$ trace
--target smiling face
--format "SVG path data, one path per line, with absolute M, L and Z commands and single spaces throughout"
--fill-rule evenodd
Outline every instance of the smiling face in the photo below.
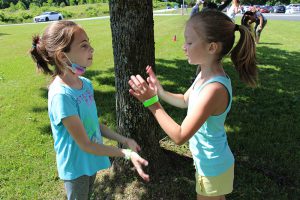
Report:
M 83 29 L 79 28 L 74 32 L 73 38 L 74 37 L 72 44 L 70 46 L 70 51 L 66 53 L 65 53 L 68 57 L 72 63 L 75 63 L 83 67 L 89 67 L 92 63 L 93 58 L 93 54 L 94 50 L 90 44 L 89 39 L 86 33 Z

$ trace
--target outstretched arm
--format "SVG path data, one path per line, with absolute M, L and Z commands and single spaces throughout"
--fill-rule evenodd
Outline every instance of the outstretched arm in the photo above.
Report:
M 127 138 L 117 133 L 110 129 L 105 125 L 104 124 L 100 124 L 100 126 L 101 132 L 103 136 L 109 139 L 114 140 L 120 143 L 125 145 L 131 149 L 132 150 L 136 152 L 140 151 L 141 149 L 141 148 L 136 142 L 136 141 L 130 138 Z
M 80 119 L 77 115 L 73 115 L 75 116 L 70 116 L 63 119 L 62 120 L 63 125 L 65 126 L 72 137 L 75 141 L 78 146 L 84 151 L 92 154 L 101 156 L 120 157 L 124 157 L 127 155 L 127 151 L 124 149 L 120 149 L 115 147 L 109 146 L 102 144 L 93 143 L 88 137 L 83 125 Z M 137 153 L 133 152 L 130 155 L 131 160 L 133 164 L 137 170 L 139 174 L 144 180 L 149 181 L 149 175 L 144 173 L 143 169 L 142 171 L 142 165 L 147 166 L 148 162 L 144 159 L 140 157 Z
M 228 97 L 227 90 L 221 84 L 217 83 L 211 83 L 204 87 L 201 91 L 198 97 L 198 101 L 192 111 L 186 116 L 181 125 L 177 124 L 165 111 L 159 102 L 156 103 L 148 107 L 162 128 L 165 132 L 175 143 L 179 145 L 183 144 L 190 138 L 191 138 L 207 119 L 209 116 L 220 113 L 219 108 L 225 105 L 226 108 L 227 102 L 223 100 Z M 155 91 L 149 87 L 147 83 L 138 75 L 136 76 L 131 76 L 131 80 L 129 83 L 131 88 L 130 93 L 136 98 L 140 101 L 143 102 L 148 99 L 155 95 Z

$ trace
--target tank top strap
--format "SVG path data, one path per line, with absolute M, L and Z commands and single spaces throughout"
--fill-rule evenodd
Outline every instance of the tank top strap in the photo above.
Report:
M 228 105 L 225 112 L 230 110 L 229 109 L 231 108 L 232 96 L 232 90 L 231 81 L 229 77 L 229 76 L 225 75 L 227 76 L 216 76 L 211 78 L 205 82 L 200 86 L 198 88 L 194 88 L 195 91 L 199 92 L 207 85 L 211 83 L 216 82 L 220 83 L 225 87 L 228 92 L 229 96 L 229 100 Z M 194 83 L 193 84 L 193 88 L 195 84 L 197 80 L 196 79 Z

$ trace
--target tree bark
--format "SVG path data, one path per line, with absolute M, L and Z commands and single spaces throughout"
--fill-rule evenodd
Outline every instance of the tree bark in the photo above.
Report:
M 145 78 L 146 76 L 145 69 L 147 65 L 151 65 L 155 69 L 154 27 L 153 15 L 152 0 L 109 0 L 112 37 L 115 71 L 116 99 L 117 132 L 121 134 L 133 138 L 141 145 L 142 149 L 141 155 L 149 161 L 149 172 L 152 176 L 154 172 L 161 168 L 162 150 L 159 145 L 159 129 L 156 121 L 150 112 L 139 102 L 132 97 L 129 93 L 129 88 L 128 81 L 131 75 L 139 74 Z M 117 159 L 116 162 L 122 165 L 122 161 Z

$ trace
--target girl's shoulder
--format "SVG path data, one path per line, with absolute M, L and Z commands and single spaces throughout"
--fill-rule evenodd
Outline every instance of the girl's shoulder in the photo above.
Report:
M 59 95 L 65 95 L 70 96 L 70 92 L 67 90 L 69 90 L 68 87 L 66 87 L 58 81 L 56 80 L 54 80 L 50 85 L 48 89 L 48 99 L 52 99 L 54 96 Z
M 232 89 L 231 81 L 230 77 L 226 74 L 226 76 L 217 76 L 213 77 L 206 82 L 206 84 L 213 83 L 218 83 L 222 85 L 231 93 Z
M 204 95 L 202 94 L 207 95 L 208 93 L 213 94 L 224 94 L 224 90 L 225 91 L 230 95 L 231 98 L 232 94 L 232 89 L 231 82 L 230 78 L 226 75 L 227 76 L 216 76 L 209 79 L 199 86 L 196 86 L 193 90 L 193 94 Z
M 93 90 L 93 88 L 91 80 L 90 80 L 87 78 L 80 76 L 79 77 L 82 82 L 84 86 L 85 85 L 86 85 Z
M 199 86 L 194 88 L 194 89 L 201 90 L 206 86 L 209 84 L 216 83 L 220 83 L 226 87 L 227 88 L 231 89 L 231 81 L 228 75 L 224 76 L 218 75 L 219 76 L 215 76 L 210 78 L 201 84 Z M 197 81 L 197 78 L 194 83 L 195 85 Z

